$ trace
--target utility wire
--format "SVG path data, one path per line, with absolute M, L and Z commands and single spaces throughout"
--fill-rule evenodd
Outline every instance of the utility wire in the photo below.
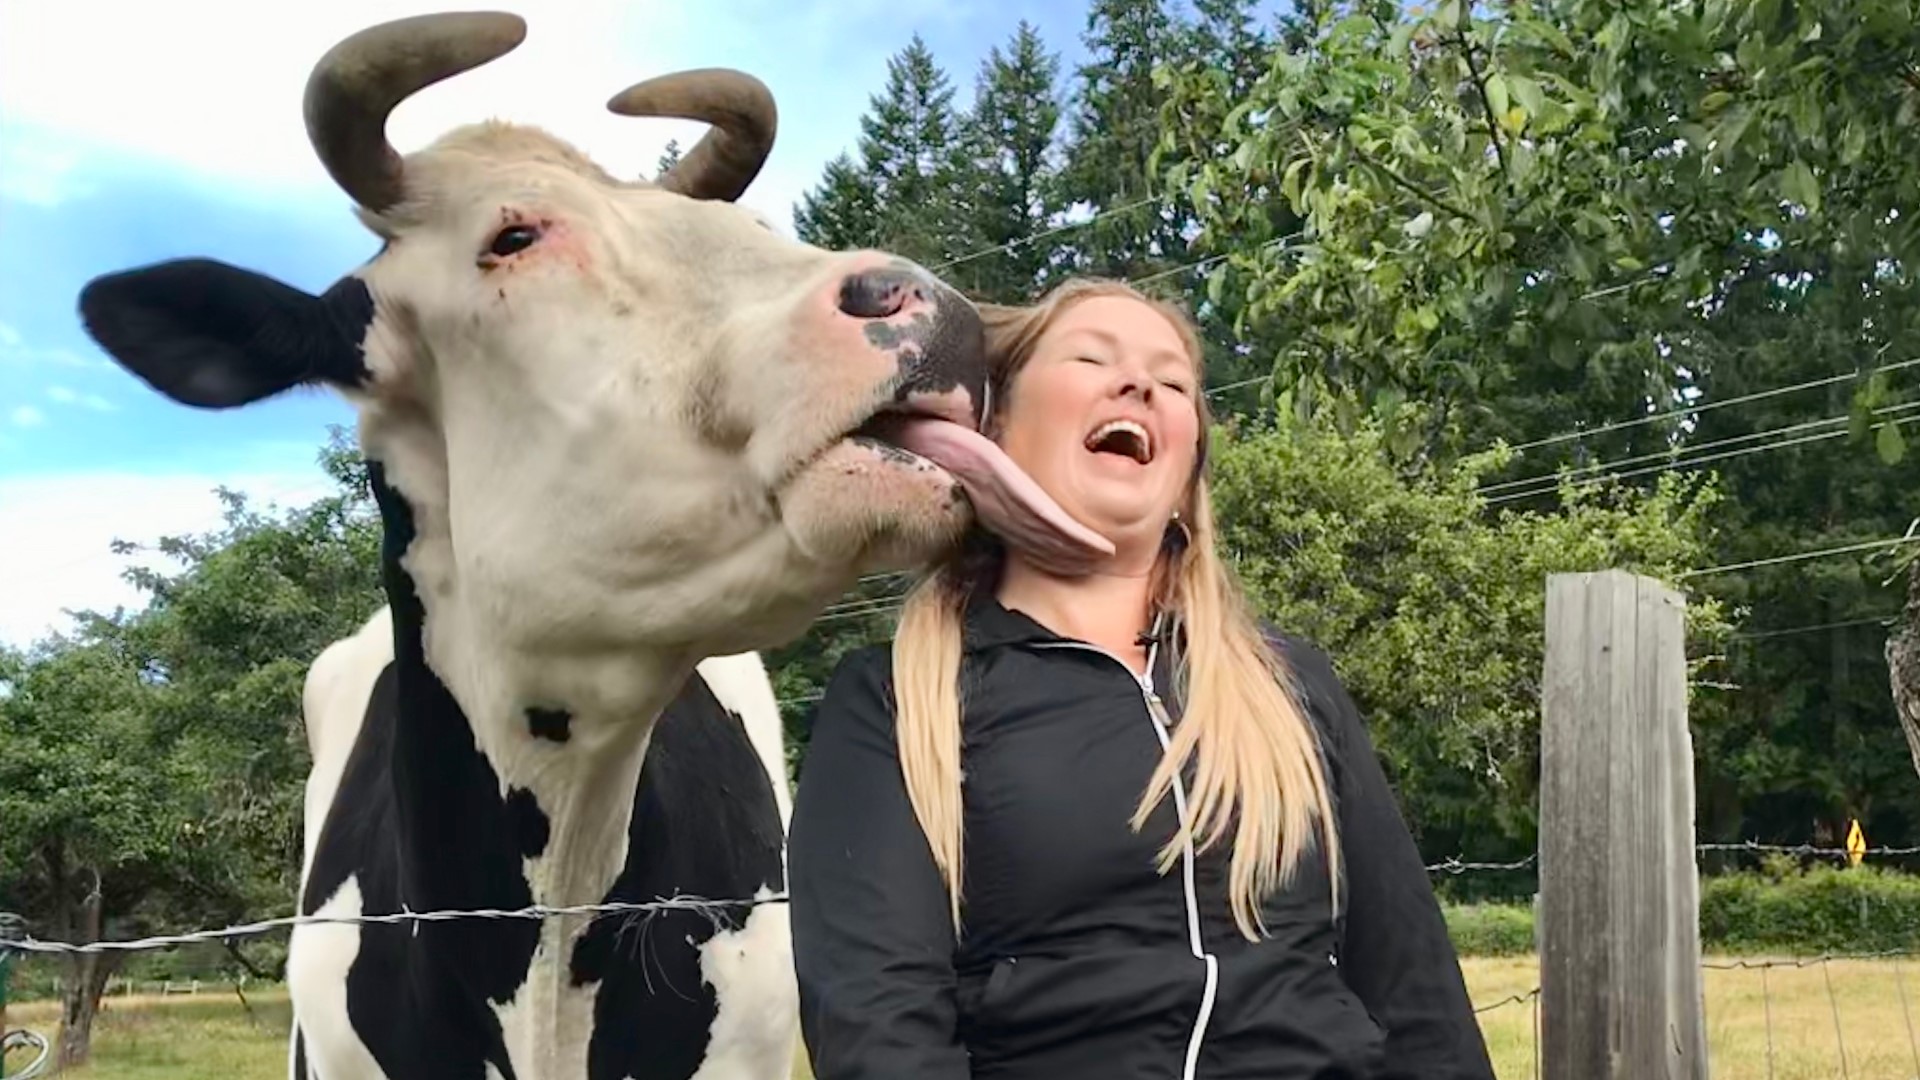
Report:
M 1630 419 L 1613 422 L 1592 428 L 1575 430 L 1515 445 L 1511 449 L 1520 451 L 1647 424 L 1682 415 L 1694 414 L 1819 387 L 1868 375 L 1920 365 L 1920 357 L 1868 369 L 1857 368 L 1849 372 L 1700 404 L 1688 404 Z
M 1619 479 L 1691 468 L 1712 461 L 1728 460 L 1756 453 L 1766 453 L 1805 443 L 1822 441 L 1847 435 L 1846 429 L 1774 441 L 1758 446 L 1688 458 L 1656 466 L 1604 474 L 1570 482 L 1569 486 L 1577 488 Z M 1487 505 L 1492 506 L 1544 493 L 1547 489 L 1543 489 L 1509 493 L 1485 500 Z M 1890 426 L 1897 427 L 1920 419 L 1920 415 L 1884 422 Z
M 1687 444 L 1631 457 L 1596 462 L 1560 473 L 1544 474 L 1481 486 L 1476 489 L 1478 493 L 1487 494 L 1534 484 L 1542 485 L 1526 494 L 1537 494 L 1553 490 L 1564 476 L 1572 477 L 1580 474 L 1689 454 L 1720 447 L 1846 422 L 1851 418 L 1849 414 L 1841 414 L 1832 417 L 1694 444 Z M 1873 409 L 1871 415 L 1888 415 L 1920 408 L 1920 401 Z

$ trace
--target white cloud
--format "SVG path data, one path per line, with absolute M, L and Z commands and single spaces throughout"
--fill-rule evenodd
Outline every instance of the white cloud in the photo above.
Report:
M 60 145 L 37 132 L 11 132 L 0 145 L 0 196 L 38 206 L 49 207 L 86 193 L 90 188 L 73 180 L 71 175 L 83 158 L 77 147 Z
M 0 322 L 0 349 L 17 347 L 22 344 L 23 339 L 17 330 L 4 322 Z
M 13 425 L 21 427 L 34 427 L 43 424 L 46 416 L 39 410 L 31 406 L 22 405 L 11 410 L 9 417 Z
M 117 406 L 100 395 L 96 394 L 78 392 L 69 387 L 54 384 L 46 389 L 49 399 L 59 404 L 71 406 L 79 406 L 102 412 L 117 411 Z
M 220 485 L 245 492 L 255 501 L 297 505 L 327 492 L 331 487 L 315 466 L 304 471 L 244 473 L 218 476 L 195 474 L 144 475 L 131 472 L 97 472 L 0 479 L 0 602 L 0 640 L 20 647 L 55 630 L 73 629 L 64 609 L 110 611 L 121 604 L 133 610 L 144 603 L 142 596 L 120 576 L 129 565 L 168 567 L 168 561 L 152 552 L 123 557 L 110 551 L 115 538 L 148 545 L 162 536 L 204 531 L 219 526 L 222 508 L 213 490 Z
M 444 9 L 443 0 L 334 0 L 320 4 L 261 4 L 245 0 L 171 0 L 163 4 L 129 4 L 121 0 L 66 0 L 0 4 L 0 111 L 10 123 L 58 137 L 9 142 L 0 164 L 1 192 L 44 202 L 57 199 L 85 153 L 130 152 L 180 166 L 209 178 L 277 189 L 296 187 L 339 198 L 306 141 L 300 103 L 307 74 L 323 51 L 345 35 L 383 20 Z M 488 65 L 428 88 L 401 105 L 389 123 L 389 137 L 402 153 L 417 148 L 451 126 L 492 117 L 545 125 L 621 175 L 651 174 L 662 146 L 673 137 L 685 148 L 705 130 L 694 122 L 621 118 L 605 110 L 606 99 L 631 82 L 677 68 L 741 62 L 728 45 L 755 32 L 749 22 L 706 0 L 549 0 L 526 11 L 528 33 L 521 47 Z M 785 225 L 791 200 L 819 163 L 793 163 L 795 178 L 774 171 L 744 200 Z M 784 122 L 805 123 L 805 101 L 782 101 Z

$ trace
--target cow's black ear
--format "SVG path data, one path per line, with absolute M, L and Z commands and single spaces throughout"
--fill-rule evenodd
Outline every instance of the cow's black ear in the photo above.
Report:
M 90 281 L 80 293 L 79 308 L 86 331 L 121 365 L 176 402 L 207 408 L 227 408 L 251 403 L 304 383 L 361 384 L 367 376 L 361 347 L 374 305 L 363 281 L 346 277 L 319 297 L 266 276 L 214 260 L 187 259 L 105 275 Z

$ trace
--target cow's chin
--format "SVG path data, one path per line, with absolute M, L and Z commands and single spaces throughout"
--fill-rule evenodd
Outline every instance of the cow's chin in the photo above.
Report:
M 846 565 L 860 573 L 907 569 L 935 560 L 959 541 L 974 515 L 954 475 L 927 459 L 882 442 L 856 437 L 836 443 L 793 478 L 778 498 L 787 532 L 806 557 L 820 562 Z

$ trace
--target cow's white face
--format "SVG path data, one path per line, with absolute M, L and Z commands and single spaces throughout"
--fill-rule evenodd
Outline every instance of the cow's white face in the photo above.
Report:
M 525 29 L 514 16 L 463 14 L 402 19 L 355 35 L 324 56 L 308 86 L 307 119 L 319 156 L 385 243 L 377 257 L 318 297 L 217 261 L 185 260 L 106 276 L 88 285 L 81 304 L 90 331 L 124 366 L 173 399 L 205 407 L 236 407 L 305 383 L 333 386 L 360 410 L 362 447 L 377 469 L 390 536 L 405 534 L 404 568 L 438 625 L 488 639 L 479 654 L 610 655 L 638 645 L 709 656 L 788 641 L 858 574 L 927 560 L 956 538 L 972 511 L 955 477 L 965 478 L 982 513 L 1072 546 L 1073 527 L 976 431 L 987 379 L 978 317 L 964 299 L 922 269 L 879 252 L 830 253 L 784 238 L 734 201 L 772 145 L 773 105 L 758 82 L 734 72 L 684 72 L 631 87 L 609 105 L 618 112 L 703 118 L 716 126 L 657 186 L 614 179 L 566 144 L 538 130 L 491 123 L 459 129 L 403 161 L 384 141 L 384 116 L 412 90 L 511 50 Z
M 393 225 L 373 220 L 390 242 L 360 274 L 372 301 L 363 357 L 368 377 L 345 390 L 361 409 L 363 446 L 407 497 L 423 535 L 444 535 L 444 553 L 416 560 L 424 589 L 487 600 L 486 620 L 502 632 L 547 642 L 690 641 L 724 652 L 788 638 L 858 574 L 928 558 L 956 536 L 969 514 L 951 475 L 916 457 L 840 441 L 883 407 L 902 405 L 975 424 L 984 378 L 976 316 L 964 300 L 923 271 L 880 253 L 829 253 L 780 236 L 745 208 L 617 182 L 586 172 L 560 155 L 526 153 L 536 133 L 485 128 L 454 134 L 408 169 L 433 196 Z

